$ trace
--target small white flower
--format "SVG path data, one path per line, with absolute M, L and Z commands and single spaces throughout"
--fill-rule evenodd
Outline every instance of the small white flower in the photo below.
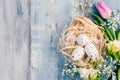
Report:
M 73 65 L 74 68 L 76 68 L 76 65 Z
M 120 64 L 120 59 L 119 62 Z
M 108 58 L 108 56 L 105 57 Z
M 80 68 L 79 72 L 81 77 L 87 77 L 88 79 L 89 75 L 90 74 L 95 74 L 97 71 L 91 68 L 89 69 L 84 68 Z
M 65 70 L 64 68 L 62 72 L 65 72 Z
M 62 76 L 65 76 L 64 72 L 62 72 Z
M 72 76 L 74 76 L 73 72 L 71 75 Z
M 117 69 L 116 65 L 114 68 Z
M 69 64 L 65 63 L 64 66 L 67 66 Z
M 68 69 L 67 68 L 66 73 L 71 73 L 71 71 L 72 70 Z
M 113 60 L 110 56 L 110 61 L 113 62 Z
M 102 65 L 105 67 L 106 67 L 106 65 Z
M 76 70 L 75 68 L 74 73 L 78 71 Z

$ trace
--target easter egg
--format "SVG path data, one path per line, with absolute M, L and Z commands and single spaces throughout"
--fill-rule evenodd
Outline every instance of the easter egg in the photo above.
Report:
M 85 51 L 88 56 L 88 57 L 93 58 L 97 58 L 99 54 L 96 47 L 91 43 L 87 43 L 85 46 Z
M 83 34 L 79 34 L 81 35 L 78 35 L 77 39 L 77 43 L 82 46 L 85 46 L 86 44 L 89 40 L 87 36 L 88 35 Z
M 75 61 L 80 59 L 83 58 L 84 54 L 85 54 L 84 49 L 84 48 L 80 46 L 78 47 L 77 48 L 73 50 L 71 58 L 73 58 L 71 59 Z

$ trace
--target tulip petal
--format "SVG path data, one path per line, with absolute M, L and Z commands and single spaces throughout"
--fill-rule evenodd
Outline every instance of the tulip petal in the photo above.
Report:
M 102 8 L 97 5 L 96 7 L 98 10 L 100 14 L 103 18 L 107 18 L 106 13 Z
M 106 19 L 111 16 L 111 11 L 108 7 L 103 1 L 99 1 L 96 6 L 96 7 L 103 18 Z
M 101 1 L 100 3 L 100 7 L 104 9 L 102 10 L 105 10 L 106 14 L 107 12 L 109 16 L 111 15 L 111 11 L 105 3 Z

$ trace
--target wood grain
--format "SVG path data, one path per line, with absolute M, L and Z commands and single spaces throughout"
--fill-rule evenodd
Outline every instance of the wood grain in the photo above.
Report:
M 0 0 L 0 80 L 66 80 L 68 79 L 64 79 L 61 75 L 61 70 L 63 66 L 64 63 L 64 59 L 62 55 L 58 52 L 57 47 L 58 39 L 64 27 L 67 26 L 69 22 L 74 15 L 73 14 L 73 6 L 75 5 L 75 1 L 80 1 L 78 0 L 29 0 Z M 104 0 L 107 5 L 112 9 L 116 9 L 120 10 L 120 9 L 119 5 L 120 1 L 116 0 Z M 93 0 L 94 4 L 95 3 L 99 0 Z
M 30 35 L 30 28 L 29 23 L 30 25 L 29 14 L 29 0 L 0 0 L 0 80 L 30 80 L 30 43 L 29 45 L 30 39 L 29 40 Z
M 44 0 L 31 0 L 32 5 L 31 10 L 32 27 L 31 26 L 32 34 L 32 45 L 31 49 L 32 49 L 31 55 L 32 63 L 31 62 L 32 68 L 32 80 L 69 80 L 67 79 L 62 78 L 61 74 L 61 70 L 63 66 L 64 60 L 62 56 L 58 53 L 56 48 L 57 46 L 59 36 L 62 31 L 67 24 L 69 23 L 70 19 L 71 16 L 75 16 L 71 13 L 73 13 L 73 6 L 75 5 L 75 1 L 80 1 L 78 0 L 48 0 L 50 1 Z M 116 0 L 104 0 L 107 5 L 111 7 L 109 8 L 116 9 L 120 9 L 120 7 L 116 4 L 120 3 L 120 1 Z M 93 0 L 94 3 L 98 2 L 96 1 L 98 0 Z
M 44 0 L 32 0 L 31 11 L 32 17 L 31 15 L 32 21 L 32 28 L 31 26 L 32 34 L 32 45 L 31 49 L 32 49 L 31 55 L 32 63 L 31 62 L 32 68 L 32 80 L 58 80 L 58 77 L 62 79 L 62 77 L 60 77 L 59 70 L 60 72 L 60 68 L 62 68 L 63 61 L 63 57 L 60 57 L 60 54 L 58 54 L 57 47 L 58 38 L 64 26 L 68 21 L 66 20 L 70 20 L 71 10 L 72 5 L 70 0 L 66 0 L 64 3 L 64 0 L 48 0 L 50 1 Z

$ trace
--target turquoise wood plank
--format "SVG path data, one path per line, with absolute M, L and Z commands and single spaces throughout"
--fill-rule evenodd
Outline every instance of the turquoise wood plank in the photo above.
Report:
M 30 63 L 29 58 L 30 60 L 30 53 L 29 55 L 30 50 L 29 39 L 30 28 L 29 26 L 30 22 L 29 17 L 29 0 L 0 0 L 0 80 L 30 80 Z

